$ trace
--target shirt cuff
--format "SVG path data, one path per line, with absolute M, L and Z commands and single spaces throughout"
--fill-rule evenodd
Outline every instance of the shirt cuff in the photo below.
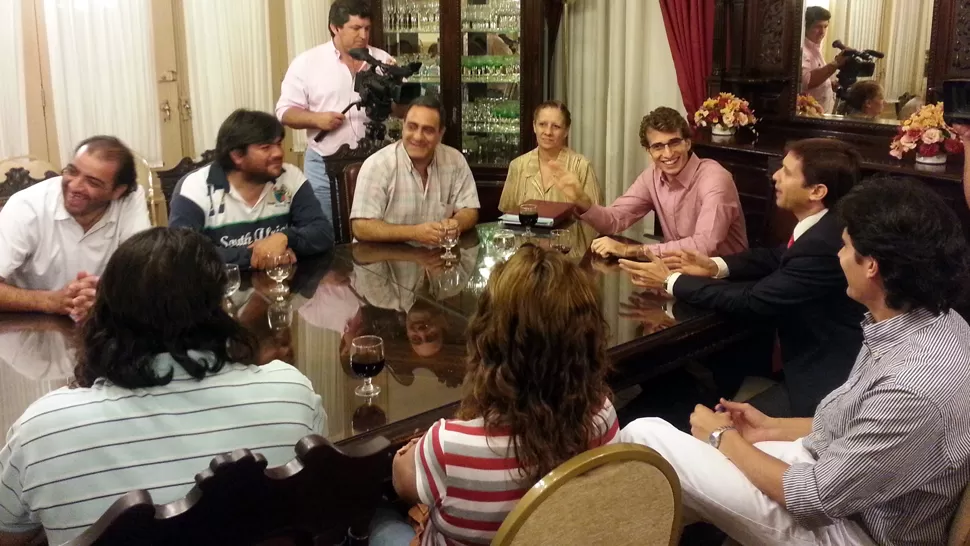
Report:
M 675 283 L 679 278 L 683 274 L 679 272 L 675 272 L 670 275 L 666 284 L 666 290 L 667 294 L 673 296 L 674 294 L 674 287 Z M 673 318 L 671 313 L 668 312 L 668 315 L 671 315 L 671 318 Z
M 671 319 L 676 320 L 676 318 L 673 312 L 673 308 L 676 300 L 669 300 L 664 303 L 664 311 L 667 316 Z
M 826 515 L 820 496 L 814 470 L 816 464 L 806 463 L 798 463 L 790 465 L 783 475 L 783 490 L 786 507 L 798 524 L 808 527 L 818 527 L 832 523 L 832 519 Z
M 711 258 L 717 266 L 718 271 L 714 278 L 717 279 L 723 279 L 728 277 L 730 273 L 729 269 L 726 263 L 722 258 L 718 257 Z

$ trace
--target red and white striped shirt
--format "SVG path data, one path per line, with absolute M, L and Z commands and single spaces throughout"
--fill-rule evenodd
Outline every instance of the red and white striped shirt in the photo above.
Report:
M 487 434 L 482 417 L 471 421 L 441 420 L 432 426 L 419 442 L 415 453 L 417 473 L 417 488 L 421 502 L 431 507 L 431 518 L 421 544 L 439 546 L 489 544 L 505 518 L 532 485 L 521 482 L 521 467 L 509 448 L 510 437 L 500 429 L 489 429 Z M 615 410 L 608 400 L 594 418 L 600 434 L 590 442 L 590 449 L 612 443 L 617 439 L 618 425 Z

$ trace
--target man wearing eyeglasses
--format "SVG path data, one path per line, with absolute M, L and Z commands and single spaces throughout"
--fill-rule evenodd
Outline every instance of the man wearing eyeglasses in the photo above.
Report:
M 563 171 L 555 182 L 564 195 L 575 203 L 581 219 L 603 234 L 616 234 L 628 228 L 653 210 L 658 216 L 666 241 L 646 247 L 655 254 L 680 250 L 692 250 L 724 255 L 740 252 L 748 247 L 745 225 L 737 190 L 730 173 L 715 161 L 699 158 L 691 152 L 690 129 L 684 117 L 673 108 L 659 107 L 643 118 L 639 132 L 641 144 L 650 154 L 653 163 L 642 172 L 625 194 L 606 207 L 592 203 L 582 190 L 575 176 Z M 635 258 L 643 246 L 622 243 L 609 237 L 602 237 L 592 241 L 591 250 L 604 257 L 612 256 Z
M 119 139 L 109 136 L 95 136 L 80 142 L 72 160 L 59 176 L 41 182 L 14 194 L 0 210 L 0 311 L 35 312 L 66 315 L 80 321 L 92 304 L 98 279 L 108 260 L 121 243 L 134 234 L 150 227 L 146 198 L 136 179 L 135 161 L 131 152 Z

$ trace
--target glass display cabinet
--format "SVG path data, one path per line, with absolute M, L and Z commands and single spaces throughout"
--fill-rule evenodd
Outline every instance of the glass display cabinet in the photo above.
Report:
M 416 61 L 423 63 L 420 72 L 408 81 L 421 84 L 424 92 L 437 93 L 442 99 L 446 114 L 444 143 L 463 151 L 479 182 L 504 180 L 509 162 L 517 156 L 535 147 L 535 136 L 532 130 L 531 113 L 542 100 L 546 53 L 544 49 L 544 2 L 537 0 L 383 0 L 374 3 L 375 22 L 379 21 L 380 28 L 375 28 L 373 42 L 395 56 L 400 64 Z

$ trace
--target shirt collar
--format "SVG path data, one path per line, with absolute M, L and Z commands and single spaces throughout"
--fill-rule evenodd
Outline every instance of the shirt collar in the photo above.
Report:
M 793 240 L 797 240 L 799 238 L 809 229 L 819 222 L 828 211 L 827 208 L 818 212 L 799 221 L 794 228 L 792 236 Z
M 700 159 L 692 152 L 690 152 L 690 157 L 682 170 L 675 176 L 669 176 L 665 173 L 661 171 L 661 181 L 667 183 L 677 183 L 685 188 L 690 186 L 696 174 L 700 164 Z
M 916 309 L 876 323 L 870 312 L 866 312 L 862 324 L 864 342 L 870 350 L 876 357 L 880 353 L 884 353 L 892 347 L 902 342 L 914 332 L 930 325 L 945 315 L 935 315 L 927 309 L 921 307 Z
M 821 53 L 821 44 L 813 41 L 806 37 L 803 41 L 803 47 L 810 49 L 814 52 Z

